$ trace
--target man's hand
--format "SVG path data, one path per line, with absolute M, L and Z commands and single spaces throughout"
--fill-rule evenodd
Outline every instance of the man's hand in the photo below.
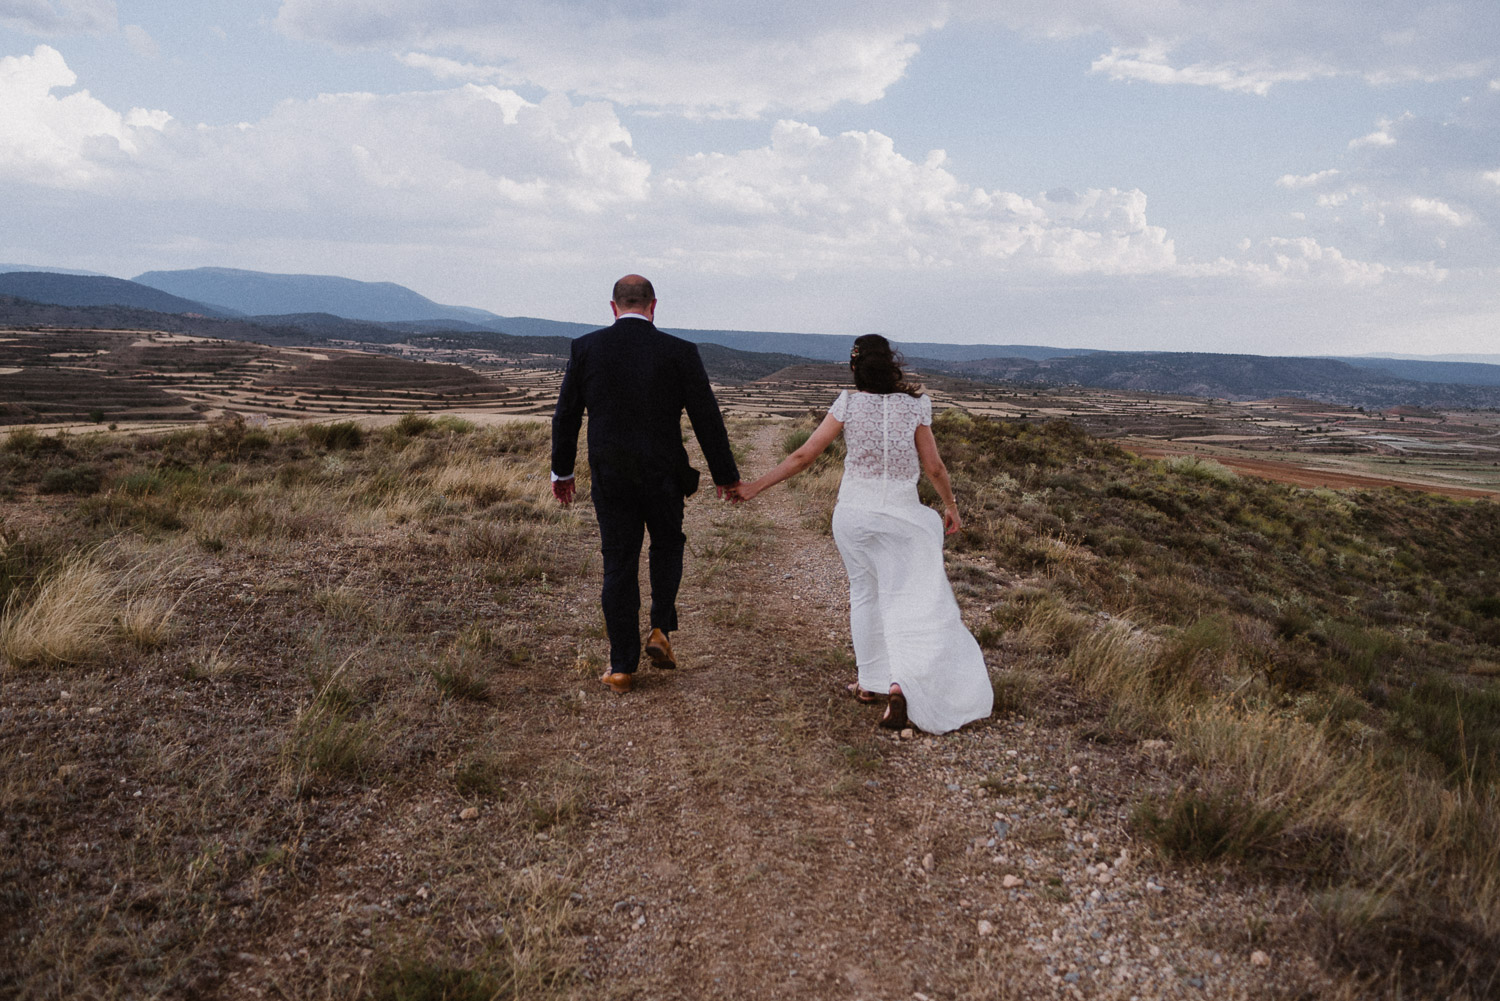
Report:
M 728 499 L 732 504 L 737 504 L 744 500 L 741 494 L 742 481 L 736 481 L 734 484 L 717 486 L 716 489 L 717 496 L 722 500 Z
M 576 478 L 569 478 L 565 480 L 557 480 L 552 482 L 552 491 L 555 497 L 562 505 L 566 506 L 571 504 L 575 496 Z

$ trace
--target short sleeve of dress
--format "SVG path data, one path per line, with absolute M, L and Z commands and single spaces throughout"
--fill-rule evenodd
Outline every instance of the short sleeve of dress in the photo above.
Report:
M 829 414 L 842 423 L 847 422 L 847 418 L 849 406 L 849 392 L 846 390 L 840 393 L 829 409 Z
M 920 406 L 920 415 L 919 419 L 921 425 L 932 425 L 932 402 L 930 396 L 924 394 L 919 398 Z

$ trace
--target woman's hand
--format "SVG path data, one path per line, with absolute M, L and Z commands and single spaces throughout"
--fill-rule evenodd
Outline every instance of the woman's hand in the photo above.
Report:
M 949 504 L 944 507 L 942 514 L 945 531 L 945 535 L 954 535 L 962 529 L 962 520 L 958 510 L 956 504 Z
M 738 496 L 740 501 L 748 501 L 754 498 L 764 488 L 759 485 L 759 480 L 746 483 L 744 482 L 740 483 L 738 487 Z

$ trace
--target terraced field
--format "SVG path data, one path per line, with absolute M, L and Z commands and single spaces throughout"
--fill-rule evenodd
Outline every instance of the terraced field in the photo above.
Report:
M 0 336 L 0 424 L 69 428 L 102 424 L 160 426 L 237 413 L 254 422 L 370 417 L 377 422 L 409 412 L 452 412 L 473 419 L 550 414 L 566 360 L 554 354 L 461 345 L 405 344 L 280 347 L 151 331 L 91 330 L 87 331 L 13 331 Z M 1403 408 L 1377 412 L 1290 398 L 1245 402 L 1074 387 L 1037 387 L 986 383 L 916 371 L 940 410 L 956 406 L 976 415 L 1027 421 L 1064 419 L 1148 456 L 1199 455 L 1260 476 L 1333 487 L 1387 483 L 1453 491 L 1500 491 L 1500 411 L 1436 411 Z M 849 382 L 843 365 L 809 363 L 786 367 L 759 379 L 715 386 L 721 404 L 728 415 L 781 420 L 823 410 Z
M 557 374 L 536 373 L 550 378 L 503 379 L 459 365 L 409 360 L 342 348 L 314 349 L 275 347 L 146 331 L 19 331 L 0 338 L 0 424 L 134 423 L 190 422 L 234 412 L 250 417 L 300 419 L 357 414 L 460 410 L 476 412 L 535 413 L 550 409 Z

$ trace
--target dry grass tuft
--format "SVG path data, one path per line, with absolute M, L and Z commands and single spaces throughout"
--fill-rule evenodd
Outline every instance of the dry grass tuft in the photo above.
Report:
M 106 648 L 115 630 L 115 614 L 121 596 L 118 578 L 91 556 L 71 555 L 39 585 L 35 594 L 24 604 L 13 594 L 0 623 L 0 650 L 13 666 L 23 667 L 79 663 L 95 657 Z
M 534 485 L 526 482 L 527 472 L 512 464 L 498 462 L 483 455 L 465 455 L 443 465 L 433 477 L 431 488 L 438 494 L 462 498 L 481 508 L 506 500 L 530 496 L 534 492 Z
M 0 622 L 0 652 L 15 668 L 84 663 L 100 656 L 120 638 L 145 651 L 165 644 L 171 633 L 171 623 L 181 598 L 171 602 L 161 595 L 144 593 L 172 574 L 178 562 L 174 557 L 121 565 L 120 553 L 74 553 L 62 559 L 30 589 L 12 589 Z
M 128 600 L 117 621 L 120 634 L 130 644 L 140 650 L 147 651 L 159 648 L 167 642 L 172 632 L 172 620 L 181 599 L 175 602 L 159 596 L 137 597 Z

